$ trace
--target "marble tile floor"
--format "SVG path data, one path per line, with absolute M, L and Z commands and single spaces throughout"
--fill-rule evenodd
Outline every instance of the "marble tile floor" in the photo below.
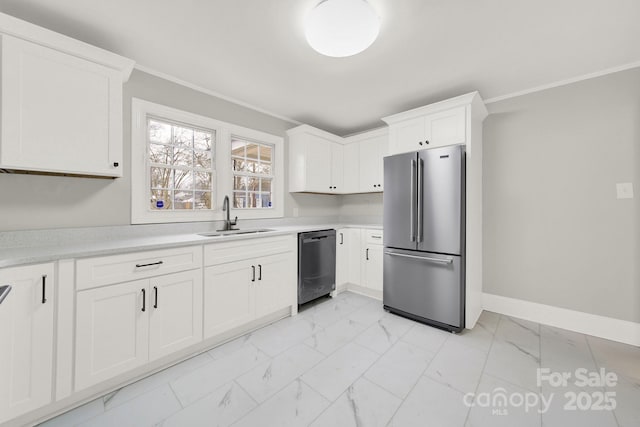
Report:
M 303 426 L 359 427 L 378 426 L 570 426 L 627 427 L 640 426 L 640 348 L 634 347 L 488 312 L 483 313 L 475 329 L 458 334 L 452 334 L 384 312 L 381 302 L 346 291 L 333 299 L 327 298 L 302 309 L 298 316 L 284 319 L 192 358 L 45 422 L 42 426 L 258 426 L 262 427 Z M 589 373 L 602 369 L 617 374 L 615 383 L 577 386 L 572 378 L 566 385 L 555 386 L 546 381 L 538 384 L 536 370 L 541 367 L 552 373 L 574 373 L 581 367 Z M 604 396 L 617 402 L 614 410 L 602 409 Z M 505 406 L 499 396 L 508 398 Z

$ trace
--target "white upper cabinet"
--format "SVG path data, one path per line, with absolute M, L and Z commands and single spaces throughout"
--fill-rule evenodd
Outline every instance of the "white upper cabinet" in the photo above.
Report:
M 290 170 L 289 183 L 289 192 L 330 193 L 342 193 L 344 156 L 342 139 L 334 135 L 307 125 L 303 125 L 287 131 L 289 142 L 289 166 Z
M 469 142 L 471 106 L 475 98 L 479 98 L 476 91 L 472 93 L 391 116 L 382 119 L 389 125 L 389 154 L 394 154 L 454 144 L 465 144 Z
M 388 135 L 387 129 L 378 129 L 345 138 L 340 137 L 306 125 L 302 125 L 288 131 L 289 139 L 289 162 L 290 172 L 289 191 L 338 194 L 347 194 L 377 192 L 383 191 L 383 158 L 387 151 Z
M 0 168 L 11 170 L 110 177 L 121 177 L 123 169 L 122 126 L 122 86 L 131 73 L 133 61 L 0 13 L 1 59 L 1 101 Z
M 360 193 L 383 192 L 383 159 L 386 154 L 388 142 L 388 129 L 382 128 L 363 133 L 346 138 L 347 145 L 344 147 L 357 147 L 358 156 L 356 169 L 358 173 L 356 180 L 355 191 L 352 193 Z M 345 172 L 351 165 L 345 164 Z

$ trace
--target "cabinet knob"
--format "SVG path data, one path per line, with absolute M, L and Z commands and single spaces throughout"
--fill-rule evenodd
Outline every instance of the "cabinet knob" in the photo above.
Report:
M 420 140 L 419 145 L 423 145 L 423 142 L 421 141 Z
M 118 162 L 114 162 L 113 165 L 114 167 L 118 167 L 119 165 L 119 163 Z
M 425 144 L 427 144 L 428 146 L 429 142 L 428 140 L 427 140 L 425 140 Z

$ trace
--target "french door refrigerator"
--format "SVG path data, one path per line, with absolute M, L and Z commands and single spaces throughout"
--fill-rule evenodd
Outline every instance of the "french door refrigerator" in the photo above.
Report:
M 384 157 L 383 225 L 384 229 L 383 302 L 385 309 L 400 315 L 451 331 L 459 332 L 464 328 L 465 274 L 465 150 L 462 144 Z

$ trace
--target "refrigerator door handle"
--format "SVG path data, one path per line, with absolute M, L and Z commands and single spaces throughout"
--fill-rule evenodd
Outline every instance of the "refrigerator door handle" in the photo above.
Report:
M 436 262 L 444 264 L 451 264 L 454 260 L 451 258 L 442 259 L 438 258 L 426 257 L 411 255 L 397 253 L 393 252 L 385 251 L 385 254 L 393 256 L 401 257 L 405 258 L 418 259 L 420 260 Z
M 418 158 L 417 167 L 417 232 L 416 241 L 419 243 L 423 241 L 422 236 L 423 233 L 422 226 L 423 193 L 423 160 Z
M 411 191 L 410 227 L 410 241 L 415 243 L 416 239 L 415 229 L 416 215 L 415 213 L 416 209 L 416 173 L 417 163 L 415 159 L 411 161 Z

